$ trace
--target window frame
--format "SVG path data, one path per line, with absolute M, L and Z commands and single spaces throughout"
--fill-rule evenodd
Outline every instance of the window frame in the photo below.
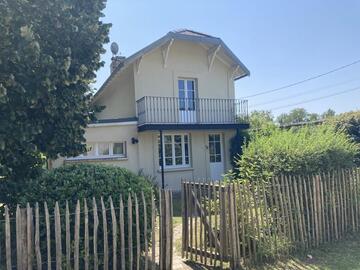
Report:
M 163 143 L 162 148 L 164 160 L 163 159 L 164 165 L 164 169 L 190 168 L 191 166 L 191 149 L 190 151 L 191 143 L 190 134 L 188 133 L 165 133 L 167 134 L 163 134 Z M 182 160 L 181 164 L 176 164 L 176 158 L 179 158 L 179 156 L 176 156 L 175 149 L 176 142 L 175 141 L 175 136 L 181 136 L 181 156 Z M 166 160 L 167 158 L 165 154 L 165 145 L 167 144 L 171 144 L 171 157 L 167 157 L 172 159 L 172 164 L 170 165 L 166 165 Z M 161 165 L 160 160 L 161 162 L 160 149 L 160 136 L 158 136 L 158 143 L 159 167 L 161 170 Z M 166 135 L 171 137 L 171 142 L 169 143 L 165 143 L 165 139 Z M 186 146 L 185 146 L 187 143 L 187 156 L 185 150 Z M 185 137 L 187 137 L 187 141 L 186 142 Z M 185 162 L 188 160 L 188 163 Z
M 209 153 L 209 159 L 210 163 L 218 163 L 223 162 L 222 142 L 222 135 L 219 133 L 212 133 L 208 134 Z M 212 147 L 211 145 L 213 145 L 214 151 L 214 153 L 211 153 Z M 219 147 L 219 151 L 217 151 L 217 144 Z M 209 139 L 211 135 L 213 139 Z M 212 162 L 212 158 L 213 156 L 214 160 Z M 218 160 L 217 158 L 219 157 L 220 159 Z
M 126 141 L 112 141 L 110 142 L 88 142 L 88 144 L 93 146 L 94 148 L 93 155 L 82 154 L 74 158 L 70 158 L 73 159 L 93 159 L 112 158 L 127 158 L 127 146 Z M 101 144 L 107 144 L 109 149 L 109 154 L 105 155 L 103 155 L 99 154 L 99 145 Z M 123 144 L 123 154 L 114 154 L 113 152 L 115 143 L 119 143 Z
M 196 111 L 197 107 L 196 102 L 198 90 L 197 89 L 197 79 L 195 78 L 178 77 L 177 82 L 177 87 L 179 102 L 178 106 L 180 111 Z M 191 90 L 188 89 L 188 82 L 192 82 L 193 84 L 193 89 Z M 180 89 L 179 84 L 180 81 L 183 81 L 184 85 L 184 89 Z M 184 94 L 183 98 L 179 95 L 182 90 Z M 189 92 L 192 92 L 193 97 L 189 97 Z

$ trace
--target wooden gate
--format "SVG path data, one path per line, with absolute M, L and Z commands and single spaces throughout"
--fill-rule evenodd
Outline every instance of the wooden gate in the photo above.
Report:
M 236 269 L 240 268 L 239 245 L 239 240 L 234 238 L 239 236 L 238 230 L 235 191 L 230 184 L 228 186 L 206 182 L 200 183 L 182 182 L 182 215 L 183 221 L 182 257 L 191 260 L 200 262 L 204 264 L 223 267 L 229 263 L 232 269 Z

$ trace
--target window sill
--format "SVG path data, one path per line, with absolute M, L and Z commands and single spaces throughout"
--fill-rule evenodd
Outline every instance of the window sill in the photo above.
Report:
M 177 172 L 186 171 L 190 171 L 195 170 L 191 167 L 181 167 L 175 168 L 176 167 L 172 168 L 164 168 L 164 172 L 166 173 L 171 172 Z M 161 173 L 161 169 L 158 169 L 157 172 L 160 173 Z
M 119 156 L 110 156 L 108 157 L 79 157 L 69 158 L 65 159 L 65 162 L 73 162 L 90 161 L 124 161 L 129 159 L 127 157 Z

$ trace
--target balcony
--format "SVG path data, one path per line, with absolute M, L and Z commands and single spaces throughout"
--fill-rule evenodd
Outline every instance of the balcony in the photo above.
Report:
M 170 129 L 217 129 L 248 128 L 248 111 L 247 100 L 233 99 L 192 98 L 160 97 L 145 96 L 137 101 L 138 123 L 138 127 L 139 131 L 149 130 Z

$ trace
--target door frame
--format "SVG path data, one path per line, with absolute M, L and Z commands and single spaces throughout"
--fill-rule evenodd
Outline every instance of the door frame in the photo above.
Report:
M 197 121 L 198 115 L 197 116 L 198 108 L 197 100 L 198 94 L 198 83 L 196 78 L 188 77 L 178 77 L 177 80 L 177 96 L 179 99 L 178 109 L 180 120 L 180 122 L 185 123 L 192 123 Z M 188 97 L 189 91 L 187 88 L 187 82 L 189 81 L 193 81 L 194 88 L 193 91 L 194 95 L 193 96 L 193 109 L 189 109 L 189 102 L 191 102 L 191 98 Z M 180 105 L 181 99 L 180 95 L 179 82 L 180 80 L 184 81 L 184 109 L 180 109 Z
M 211 163 L 218 163 L 216 162 L 211 162 L 210 157 L 210 147 L 209 136 L 212 135 L 220 135 L 220 149 L 222 168 L 222 174 L 224 174 L 225 170 L 225 166 L 224 145 L 224 134 L 221 132 L 211 131 L 213 132 L 207 132 L 206 135 L 207 139 L 206 137 L 208 148 L 208 156 L 207 160 L 209 171 L 209 173 L 210 179 L 217 180 L 222 180 L 220 179 L 213 179 L 211 171 Z

